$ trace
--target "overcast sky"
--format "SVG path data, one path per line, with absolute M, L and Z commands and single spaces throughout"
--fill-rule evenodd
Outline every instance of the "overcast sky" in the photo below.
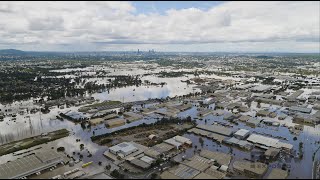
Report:
M 228 52 L 319 52 L 320 46 L 319 38 L 320 21 L 319 2 L 205 2 L 82 2 L 6 2 L 0 1 L 0 49 L 14 48 L 23 50 L 42 51 L 114 51 L 139 50 L 174 51 L 209 52 L 223 51 Z

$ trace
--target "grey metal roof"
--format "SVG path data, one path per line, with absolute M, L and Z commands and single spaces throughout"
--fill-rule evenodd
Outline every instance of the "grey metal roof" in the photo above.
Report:
M 198 127 L 197 128 L 209 131 L 215 133 L 220 134 L 226 136 L 231 136 L 233 132 L 232 129 L 221 126 L 213 125 L 204 125 L 200 124 L 196 126 Z
M 60 154 L 53 151 L 46 151 L 44 152 L 30 155 L 10 162 L 5 163 L 0 165 L 0 179 L 8 179 L 19 178 L 23 177 L 27 175 L 30 175 L 39 171 L 39 169 L 45 168 L 45 167 L 55 163 L 63 161 L 63 159 Z

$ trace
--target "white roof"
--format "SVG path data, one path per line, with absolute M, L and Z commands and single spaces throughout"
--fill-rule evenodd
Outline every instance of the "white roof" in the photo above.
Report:
M 244 136 L 248 134 L 250 131 L 245 129 L 241 129 L 239 130 L 234 134 L 240 136 Z
M 119 144 L 118 144 L 109 148 L 109 149 L 113 151 L 118 152 L 120 151 L 125 153 L 133 151 L 137 149 L 135 146 L 130 143 L 126 142 L 124 142 Z
M 191 140 L 182 136 L 176 135 L 178 136 L 173 137 L 173 139 L 181 143 L 190 143 L 191 141 Z
M 251 141 L 251 142 L 265 145 L 269 147 L 275 147 L 276 145 L 279 141 L 279 140 L 263 136 L 255 134 L 252 134 L 248 137 L 247 141 Z
M 148 156 L 144 156 L 139 159 L 141 160 L 149 164 L 150 164 L 154 161 L 156 160 Z
M 176 147 L 178 147 L 182 145 L 183 144 L 179 142 L 171 138 L 172 139 L 168 139 L 163 142 L 165 142 Z

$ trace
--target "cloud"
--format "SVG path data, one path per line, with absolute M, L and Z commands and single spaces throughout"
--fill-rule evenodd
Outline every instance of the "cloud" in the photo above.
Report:
M 115 48 L 131 48 L 136 48 L 135 44 L 140 46 L 154 44 L 161 49 L 176 44 L 178 49 L 191 45 L 195 47 L 206 45 L 214 47 L 220 45 L 229 43 L 250 45 L 250 43 L 281 44 L 294 47 L 293 44 L 298 44 L 302 47 L 315 47 L 314 52 L 319 50 L 313 44 L 319 42 L 320 27 L 319 12 L 319 2 L 226 2 L 205 11 L 197 8 L 179 9 L 169 9 L 163 14 L 156 13 L 144 14 L 137 12 L 136 8 L 129 2 L 82 2 L 0 2 L 0 47 L 18 44 L 23 49 L 28 49 L 28 43 L 39 43 L 39 47 L 59 48 L 59 44 L 74 46 L 75 51 L 81 42 L 81 48 L 87 46 L 103 50 Z M 60 48 L 65 50 L 65 45 Z

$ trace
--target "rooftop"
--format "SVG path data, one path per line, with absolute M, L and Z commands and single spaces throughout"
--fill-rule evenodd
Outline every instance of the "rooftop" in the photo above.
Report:
M 233 132 L 232 129 L 221 126 L 213 125 L 204 125 L 200 124 L 196 126 L 198 127 L 197 128 L 209 131 L 215 133 L 220 134 L 226 136 L 231 136 Z

